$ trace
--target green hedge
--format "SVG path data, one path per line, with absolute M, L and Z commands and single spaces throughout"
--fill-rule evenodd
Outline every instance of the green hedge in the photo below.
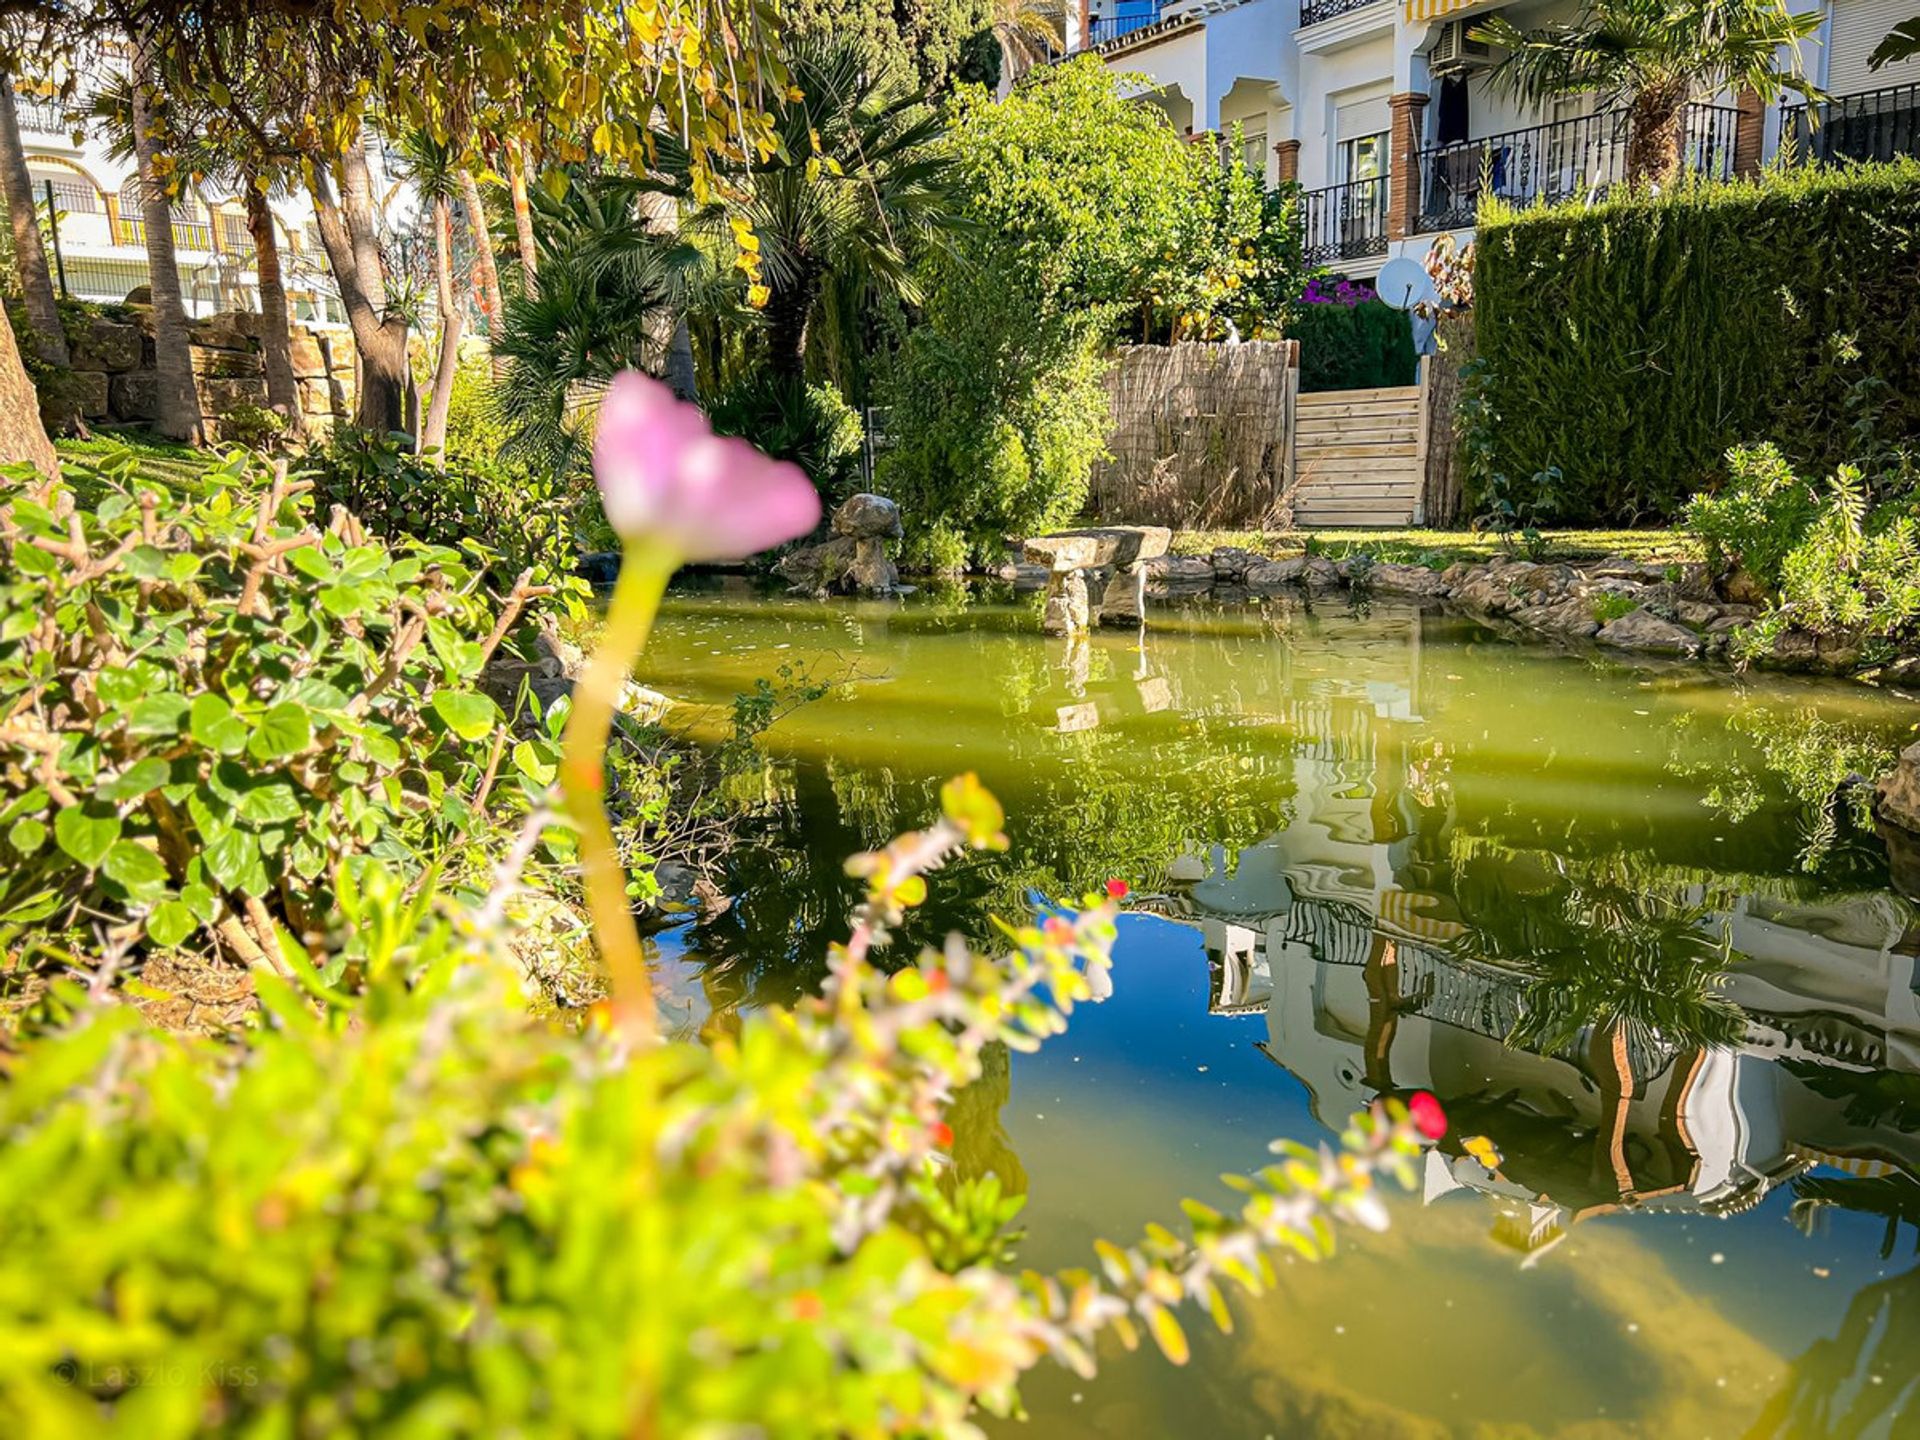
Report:
M 1660 195 L 1633 194 L 1595 205 L 1484 212 L 1474 280 L 1479 372 L 1464 410 L 1479 497 L 1501 482 L 1524 489 L 1535 475 L 1557 469 L 1541 517 L 1562 523 L 1666 519 L 1723 471 L 1723 455 L 1733 444 L 1770 440 L 1801 466 L 1819 473 L 1860 452 L 1860 421 L 1871 420 L 1879 444 L 1920 435 L 1920 162 L 1769 173 L 1757 181 L 1684 185 Z
M 1413 385 L 1417 378 L 1417 363 L 1408 316 L 1375 299 L 1351 307 L 1341 304 L 1298 304 L 1285 333 L 1301 342 L 1301 391 L 1309 392 Z

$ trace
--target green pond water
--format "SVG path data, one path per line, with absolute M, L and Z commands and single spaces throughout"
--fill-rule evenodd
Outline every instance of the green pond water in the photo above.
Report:
M 1383 604 L 1157 608 L 1146 636 L 1106 632 L 1077 647 L 1039 635 L 1037 600 L 921 595 L 901 604 L 822 604 L 723 588 L 675 595 L 642 670 L 696 735 L 720 736 L 731 696 L 785 666 L 839 684 L 765 734 L 774 818 L 728 859 L 731 906 L 655 937 L 679 1024 L 694 1030 L 716 1010 L 783 1000 L 811 986 L 853 894 L 840 860 L 930 817 L 943 778 L 975 769 L 1008 806 L 1013 853 L 944 872 L 916 939 L 1119 876 L 1134 886 L 1115 959 L 1116 993 L 1040 1054 L 1003 1065 L 955 1106 L 956 1159 L 1027 1194 L 1021 1260 L 1042 1267 L 1087 1263 L 1095 1235 L 1130 1237 L 1189 1195 L 1224 1202 L 1220 1173 L 1259 1167 L 1273 1136 L 1320 1140 L 1375 1094 L 1430 1087 L 1455 1123 L 1382 1237 L 1347 1233 L 1333 1262 L 1287 1267 L 1276 1295 L 1238 1302 L 1234 1335 L 1199 1334 L 1189 1368 L 1114 1350 L 1093 1383 L 1042 1367 L 1024 1387 L 1031 1418 L 995 1434 L 1085 1437 L 1884 1437 L 1920 1434 L 1920 915 L 1896 883 L 1916 871 L 1854 814 L 1845 783 L 1913 741 L 1920 705 L 1862 687 L 1719 674 L 1514 644 L 1463 618 Z

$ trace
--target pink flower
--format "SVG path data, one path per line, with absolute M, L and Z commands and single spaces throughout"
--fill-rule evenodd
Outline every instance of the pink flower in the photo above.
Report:
M 1109 879 L 1105 885 L 1106 894 L 1110 898 L 1116 900 L 1125 899 L 1130 892 L 1130 887 L 1126 881 L 1118 879 Z
M 1443 1108 L 1432 1092 L 1418 1091 L 1411 1095 L 1406 1102 L 1409 1115 L 1420 1132 L 1430 1141 L 1437 1141 L 1444 1137 L 1448 1129 L 1448 1122 Z
M 821 517 L 821 501 L 803 472 L 794 464 L 772 460 L 744 440 L 716 437 L 698 407 L 677 400 L 664 385 L 634 370 L 616 376 L 603 400 L 594 443 L 594 469 L 608 521 L 623 540 L 650 538 L 690 561 L 740 559 L 813 530 Z

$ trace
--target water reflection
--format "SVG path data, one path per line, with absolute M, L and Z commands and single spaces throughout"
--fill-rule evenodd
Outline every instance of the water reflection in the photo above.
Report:
M 1240 613 L 1196 608 L 1146 635 L 1044 643 L 1020 609 L 881 610 L 686 602 L 667 627 L 663 687 L 719 700 L 777 650 L 854 653 L 873 678 L 844 701 L 795 714 L 769 740 L 782 806 L 774 827 L 732 857 L 731 906 L 681 936 L 706 994 L 721 1006 L 784 999 L 810 984 L 851 898 L 838 860 L 924 818 L 946 773 L 975 767 L 1008 804 L 1013 853 L 947 871 L 909 944 L 1117 874 L 1135 882 L 1141 913 L 1124 926 L 1118 996 L 1040 1057 L 1020 1059 L 963 1097 L 954 1119 L 959 1159 L 1027 1191 L 1035 1264 L 1082 1262 L 1090 1234 L 1125 1232 L 1227 1169 L 1259 1164 L 1268 1134 L 1313 1137 L 1373 1096 L 1422 1087 L 1441 1095 L 1455 1128 L 1427 1165 L 1422 1202 L 1379 1246 L 1296 1280 L 1180 1381 L 1129 1362 L 1097 1422 L 1059 1384 L 1037 1383 L 1035 1434 L 1414 1435 L 1424 1436 L 1899 1435 L 1919 1366 L 1920 1283 L 1901 1235 L 1920 1195 L 1920 920 L 1890 885 L 1886 851 L 1855 809 L 1850 779 L 1909 738 L 1912 715 L 1871 692 L 1772 680 L 1732 686 L 1687 668 L 1544 656 L 1443 617 L 1381 604 L 1369 616 L 1288 603 Z M 1360 1333 L 1421 1351 L 1386 1368 L 1345 1348 Z M 1473 1300 L 1474 1328 L 1454 1342 L 1455 1304 Z

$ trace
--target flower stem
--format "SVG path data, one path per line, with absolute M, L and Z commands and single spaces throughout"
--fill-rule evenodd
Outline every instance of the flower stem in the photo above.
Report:
M 669 548 L 640 539 L 627 544 L 599 643 L 574 689 L 561 762 L 561 792 L 579 835 L 581 873 L 588 910 L 609 979 L 615 1020 L 636 1039 L 651 1039 L 657 1018 L 651 980 L 627 894 L 627 878 L 605 810 L 604 758 L 614 716 L 633 663 L 646 643 L 667 584 L 681 558 Z

